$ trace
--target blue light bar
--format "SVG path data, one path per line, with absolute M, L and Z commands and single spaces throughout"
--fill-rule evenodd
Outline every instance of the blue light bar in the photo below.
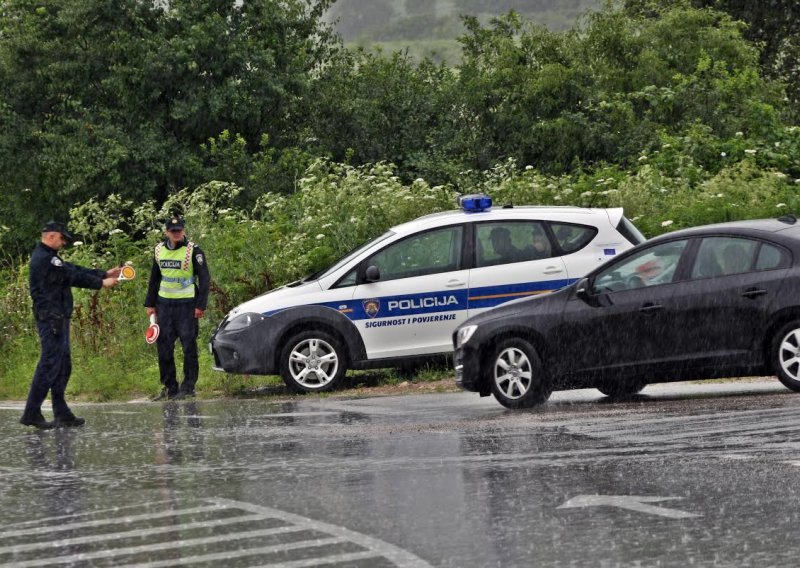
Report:
M 491 208 L 492 204 L 492 199 L 488 195 L 480 194 L 475 194 L 458 197 L 458 201 L 459 207 L 466 212 L 481 212 Z

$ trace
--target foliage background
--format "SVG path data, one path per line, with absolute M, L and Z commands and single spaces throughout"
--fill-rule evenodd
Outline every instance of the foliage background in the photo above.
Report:
M 243 300 L 324 267 L 346 251 L 399 222 L 454 206 L 457 193 L 489 192 L 497 203 L 621 206 L 648 237 L 683 226 L 799 211 L 800 133 L 798 127 L 796 21 L 793 4 L 774 0 L 749 10 L 734 2 L 644 1 L 605 4 L 562 31 L 553 31 L 513 11 L 493 19 L 477 10 L 461 20 L 458 63 L 416 59 L 407 52 L 386 53 L 345 46 L 323 18 L 331 2 L 308 0 L 201 1 L 161 3 L 91 0 L 2 0 L 0 26 L 0 237 L 3 252 L 0 273 L 0 398 L 24 398 L 38 353 L 27 288 L 27 257 L 44 219 L 68 219 L 82 244 L 65 253 L 69 261 L 103 268 L 132 260 L 139 279 L 100 293 L 77 291 L 73 331 L 74 375 L 70 391 L 95 399 L 124 398 L 158 390 L 156 355 L 141 339 L 146 323 L 142 301 L 152 253 L 166 216 L 184 214 L 192 237 L 208 252 L 213 281 L 211 309 L 201 325 L 201 344 L 229 309 Z M 227 376 L 210 371 L 211 359 L 203 352 L 200 388 L 209 391 L 236 392 L 272 379 Z M 406 14 L 423 8 L 405 0 Z

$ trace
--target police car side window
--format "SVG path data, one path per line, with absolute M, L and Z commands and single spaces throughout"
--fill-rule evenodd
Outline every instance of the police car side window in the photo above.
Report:
M 501 223 L 482 223 L 476 226 L 475 263 L 477 267 L 491 266 L 549 258 L 553 255 L 553 247 L 545 231 L 543 222 L 538 221 L 514 221 Z
M 594 237 L 599 230 L 595 227 L 562 223 L 551 223 L 551 227 L 558 243 L 560 247 L 565 254 L 571 254 L 585 247 Z
M 476 267 L 483 267 L 542 259 L 553 256 L 553 250 L 542 223 L 537 221 L 505 222 L 481 223 L 476 226 Z
M 375 265 L 380 270 L 380 281 L 385 281 L 433 274 L 457 270 L 461 270 L 461 254 L 463 227 L 459 225 L 431 231 L 413 236 L 388 246 L 368 260 L 367 265 Z

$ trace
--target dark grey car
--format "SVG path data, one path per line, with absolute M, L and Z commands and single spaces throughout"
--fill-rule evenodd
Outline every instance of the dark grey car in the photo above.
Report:
M 524 408 L 545 401 L 554 389 L 594 387 L 613 398 L 637 394 L 647 383 L 767 374 L 775 374 L 787 388 L 800 392 L 800 224 L 794 216 L 719 224 L 677 231 L 645 242 L 593 271 L 585 278 L 552 294 L 511 302 L 467 320 L 454 334 L 456 380 L 463 389 L 493 396 L 507 408 Z

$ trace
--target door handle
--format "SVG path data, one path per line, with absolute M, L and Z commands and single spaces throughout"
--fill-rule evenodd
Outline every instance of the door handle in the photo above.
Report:
M 647 303 L 639 308 L 639 311 L 646 314 L 651 314 L 664 308 L 661 304 Z
M 451 288 L 452 288 L 464 286 L 467 284 L 465 282 L 457 280 L 450 280 L 446 283 L 446 287 Z
M 549 266 L 551 267 L 546 267 L 543 271 L 544 274 L 557 274 L 563 272 L 563 268 L 558 267 L 554 266 Z
M 750 288 L 741 293 L 742 296 L 751 299 L 753 299 L 759 296 L 767 294 L 767 290 L 764 289 Z

